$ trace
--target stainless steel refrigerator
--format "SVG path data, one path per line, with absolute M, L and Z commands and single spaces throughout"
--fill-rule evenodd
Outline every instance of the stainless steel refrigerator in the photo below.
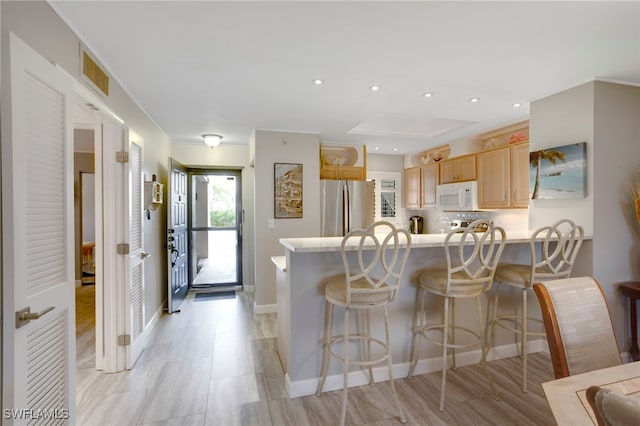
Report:
M 366 181 L 326 180 L 321 180 L 321 233 L 322 237 L 343 236 L 351 230 L 366 228 L 375 221 L 375 204 L 374 181 Z

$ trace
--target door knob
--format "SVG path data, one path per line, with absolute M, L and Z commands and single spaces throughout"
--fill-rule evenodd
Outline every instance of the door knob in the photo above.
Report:
M 140 255 L 141 258 L 144 259 L 151 256 L 151 254 L 147 252 L 142 251 Z
M 35 320 L 40 318 L 46 314 L 54 309 L 54 306 L 50 306 L 39 312 L 32 313 L 29 307 L 24 308 L 16 312 L 16 328 L 19 328 L 27 324 L 32 320 Z

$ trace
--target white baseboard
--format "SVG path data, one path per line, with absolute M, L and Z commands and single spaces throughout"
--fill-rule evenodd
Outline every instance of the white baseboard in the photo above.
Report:
M 285 380 L 285 385 L 290 398 L 311 395 L 315 394 L 318 384 L 318 378 L 292 381 L 287 373 Z M 519 348 L 517 344 L 510 344 L 492 348 L 487 357 L 488 361 L 512 357 L 519 355 Z M 442 369 L 442 361 L 440 357 L 419 360 L 414 371 L 414 376 L 438 371 Z M 461 367 L 478 363 L 481 357 L 481 349 L 461 353 L 456 355 L 456 366 Z M 349 372 L 348 381 L 349 388 L 369 384 L 368 374 L 361 370 Z M 343 374 L 335 374 L 326 377 L 323 392 L 343 389 Z M 395 379 L 408 377 L 409 362 L 399 364 L 393 364 L 392 371 Z M 382 365 L 373 369 L 375 382 L 388 381 L 389 377 L 387 366 Z M 528 353 L 548 352 L 546 343 L 542 340 L 528 342 Z
M 166 299 L 165 299 L 153 316 L 149 322 L 146 327 L 146 329 L 150 331 L 151 330 L 155 327 L 160 317 L 163 313 L 164 312 L 167 301 Z
M 258 305 L 254 303 L 254 314 L 257 315 L 263 314 L 276 313 L 277 311 L 277 304 L 263 305 Z
M 148 346 L 148 340 L 152 330 L 157 324 L 160 317 L 165 310 L 166 302 L 167 304 L 167 299 L 165 299 L 146 326 L 145 327 L 142 336 L 143 340 L 142 344 L 143 343 L 142 347 L 145 348 Z

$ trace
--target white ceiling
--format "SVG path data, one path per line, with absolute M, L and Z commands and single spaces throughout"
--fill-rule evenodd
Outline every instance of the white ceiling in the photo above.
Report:
M 597 79 L 640 84 L 640 2 L 330 2 L 115 1 L 49 1 L 54 8 L 116 79 L 175 143 L 200 143 L 203 132 L 224 135 L 223 144 L 246 144 L 253 129 L 263 129 L 319 133 L 323 141 L 363 143 L 384 153 L 409 153 L 528 119 L 530 101 Z M 313 85 L 314 78 L 324 79 L 324 85 Z M 368 88 L 374 84 L 382 87 L 375 93 Z M 476 104 L 467 101 L 471 97 L 481 98 Z M 424 92 L 434 92 L 431 98 L 422 97 Z M 511 107 L 516 101 L 524 104 L 519 108 Z

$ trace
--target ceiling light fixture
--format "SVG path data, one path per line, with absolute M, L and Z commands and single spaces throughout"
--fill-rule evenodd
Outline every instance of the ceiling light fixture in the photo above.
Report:
M 378 149 L 379 151 L 379 146 L 378 148 L 377 146 L 373 149 L 377 151 Z
M 221 135 L 213 134 L 203 134 L 202 136 L 205 144 L 210 147 L 212 148 L 218 146 L 223 138 Z
M 427 92 L 422 95 L 425 98 L 429 98 L 433 96 L 433 93 L 431 92 Z
M 323 84 L 323 80 L 319 79 L 314 79 L 313 82 L 315 85 L 321 85 Z
M 471 103 L 477 103 L 479 100 L 479 98 L 470 98 L 469 101 Z
M 380 86 L 376 85 L 372 85 L 370 88 L 371 91 L 378 91 L 380 88 Z
M 398 148 L 393 148 L 394 153 L 396 151 L 398 151 Z
M 523 105 L 520 103 L 515 103 L 511 105 L 515 108 L 521 107 L 519 106 Z

